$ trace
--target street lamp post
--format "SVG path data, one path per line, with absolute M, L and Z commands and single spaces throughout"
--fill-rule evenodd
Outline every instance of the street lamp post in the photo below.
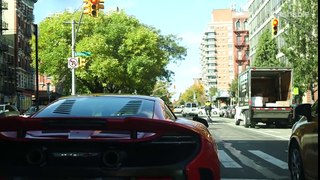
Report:
M 151 96 L 154 96 L 155 94 L 159 89 L 168 88 L 168 84 L 169 86 L 173 83 L 166 83 L 166 84 L 157 88 L 153 90 Z
M 51 99 L 51 89 L 50 91 L 51 83 L 49 82 L 47 83 L 47 87 L 48 101 L 48 105 L 50 103 Z
M 298 27 L 302 30 L 307 34 L 310 36 L 315 37 L 313 38 L 318 38 L 311 32 L 310 34 L 310 31 L 306 30 L 303 26 L 296 22 L 292 20 L 287 18 L 287 17 L 281 15 L 280 12 L 278 13 L 274 13 L 274 16 L 278 16 L 278 17 L 282 18 Z
M 35 97 L 36 105 L 36 109 L 39 110 L 39 80 L 38 65 L 38 26 L 37 24 L 33 24 L 34 33 L 35 37 L 35 46 L 36 62 L 36 83 L 35 81 L 36 85 L 36 93 Z

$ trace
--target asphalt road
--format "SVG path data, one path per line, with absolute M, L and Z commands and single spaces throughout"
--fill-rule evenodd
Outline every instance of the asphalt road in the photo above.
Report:
M 233 119 L 225 118 L 214 116 L 209 124 L 209 130 L 216 140 L 218 147 L 219 156 L 221 171 L 221 178 L 227 180 L 245 179 L 256 180 L 264 180 L 268 179 L 277 180 L 285 180 L 290 179 L 287 162 L 288 148 L 288 141 L 290 136 L 291 130 L 290 128 L 282 128 L 268 127 L 263 124 L 258 124 L 259 128 L 246 128 L 243 126 L 236 126 Z

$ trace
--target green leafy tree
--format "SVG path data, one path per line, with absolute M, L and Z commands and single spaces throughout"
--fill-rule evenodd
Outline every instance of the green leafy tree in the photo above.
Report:
M 300 98 L 308 90 L 310 90 L 312 95 L 317 91 L 318 85 L 318 0 L 304 0 L 298 1 L 288 0 L 284 6 L 280 17 L 282 22 L 285 26 L 285 32 L 283 33 L 283 37 L 285 41 L 285 46 L 281 50 L 285 55 L 290 64 L 292 64 L 294 71 L 294 86 L 299 88 L 299 92 Z M 313 101 L 315 96 L 312 96 Z
M 204 87 L 203 85 L 199 83 L 195 83 L 184 92 L 181 96 L 181 101 L 186 102 L 197 102 L 199 105 L 203 105 L 204 104 L 206 100 Z
M 178 44 L 180 40 L 174 35 L 161 35 L 159 30 L 141 23 L 135 17 L 126 15 L 124 12 L 116 12 L 108 15 L 102 14 L 95 18 L 88 16 L 83 16 L 80 28 L 76 38 L 76 52 L 90 52 L 91 56 L 85 57 L 86 63 L 84 67 L 77 68 L 75 72 L 76 76 L 76 85 L 77 93 L 134 93 L 150 95 L 158 79 L 169 81 L 174 74 L 173 72 L 167 69 L 168 64 L 183 60 L 186 55 L 186 49 Z M 39 72 L 53 77 L 55 85 L 64 85 L 64 94 L 70 94 L 71 84 L 71 71 L 67 66 L 67 60 L 71 55 L 71 24 L 65 24 L 73 19 L 79 19 L 81 13 L 73 13 L 65 12 L 46 19 L 39 24 Z
M 154 88 L 151 95 L 154 96 L 160 97 L 166 104 L 170 105 L 173 103 L 170 101 L 170 97 L 171 98 L 173 93 L 169 92 L 169 88 L 170 84 L 167 82 L 162 81 L 158 81 L 154 87 Z
M 210 87 L 209 90 L 209 96 L 212 97 L 216 95 L 217 95 L 218 89 L 215 87 Z
M 233 79 L 230 85 L 229 92 L 236 102 L 238 101 L 238 78 L 234 78 L 236 79 Z
M 254 60 L 254 66 L 257 67 L 283 67 L 284 65 L 284 63 L 280 62 L 276 57 L 278 50 L 277 45 L 275 39 L 272 38 L 270 30 L 265 30 L 261 35 L 258 41 L 258 42 L 255 59 Z

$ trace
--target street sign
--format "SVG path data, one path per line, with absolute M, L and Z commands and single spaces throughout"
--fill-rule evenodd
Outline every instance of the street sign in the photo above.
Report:
M 86 57 L 91 56 L 91 52 L 77 52 L 76 51 L 75 56 L 85 56 Z
M 78 58 L 76 57 L 72 58 L 68 58 L 68 68 L 75 69 L 73 68 L 78 68 Z

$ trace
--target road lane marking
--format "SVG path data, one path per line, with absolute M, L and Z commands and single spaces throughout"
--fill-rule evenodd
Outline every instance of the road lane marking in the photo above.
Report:
M 261 151 L 257 150 L 250 150 L 248 151 L 255 155 L 266 161 L 275 165 L 283 169 L 288 169 L 288 165 L 287 162 L 282 161 Z
M 277 135 L 270 134 L 270 132 L 268 133 L 269 132 L 264 132 L 254 129 L 248 128 L 244 128 L 247 130 L 262 134 L 275 137 L 281 139 L 285 140 L 289 140 L 290 139 L 290 135 L 289 137 L 285 137 Z M 242 128 L 244 127 L 238 126 L 234 126 L 234 124 L 227 124 L 225 125 L 232 126 L 238 128 Z
M 225 168 L 242 168 L 239 164 L 232 159 L 229 155 L 222 150 L 218 150 L 219 155 L 219 159 L 222 164 Z

